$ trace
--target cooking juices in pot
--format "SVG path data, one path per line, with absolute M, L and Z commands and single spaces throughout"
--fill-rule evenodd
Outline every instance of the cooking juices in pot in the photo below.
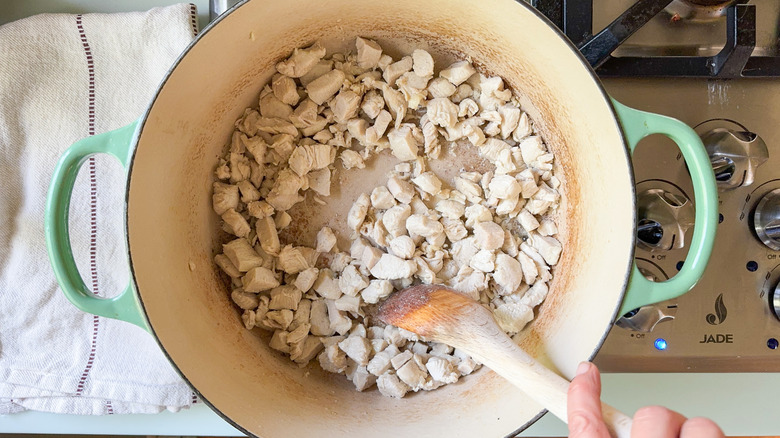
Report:
M 326 371 L 345 374 L 360 392 L 376 385 L 383 395 L 401 398 L 410 391 L 432 390 L 473 372 L 480 365 L 462 352 L 374 320 L 370 311 L 392 292 L 416 283 L 445 283 L 490 308 L 504 332 L 518 334 L 534 317 L 533 309 L 543 301 L 562 248 L 555 236 L 559 181 L 553 173 L 553 157 L 503 80 L 478 73 L 469 61 L 458 61 L 435 73 L 433 58 L 423 49 L 394 60 L 374 41 L 357 38 L 354 53 L 328 55 L 319 44 L 296 50 L 276 67 L 277 73 L 259 94 L 259 109 L 248 109 L 236 124 L 229 150 L 217 165 L 213 194 L 214 211 L 221 216 L 226 241 L 215 261 L 230 279 L 231 298 L 241 310 L 245 328 L 272 332 L 269 345 L 303 367 L 314 359 Z

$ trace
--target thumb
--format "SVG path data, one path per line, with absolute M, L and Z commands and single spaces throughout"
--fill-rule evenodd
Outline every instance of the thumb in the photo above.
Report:
M 600 375 L 597 368 L 589 362 L 582 362 L 577 369 L 577 374 L 569 385 L 567 406 L 568 414 L 568 423 L 570 438 L 609 438 L 608 430 L 602 418 L 600 395 L 601 388 Z

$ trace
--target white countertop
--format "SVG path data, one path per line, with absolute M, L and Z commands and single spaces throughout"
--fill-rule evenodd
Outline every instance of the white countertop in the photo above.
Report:
M 780 426 L 775 417 L 775 397 L 780 386 L 780 374 L 607 374 L 603 376 L 603 400 L 629 414 L 639 407 L 652 404 L 661 404 L 689 416 L 706 416 L 715 420 L 728 435 L 780 435 Z M 190 409 L 176 413 L 166 412 L 154 415 L 128 415 L 94 416 L 59 415 L 36 412 L 28 412 L 0 417 L 0 433 L 102 434 L 151 435 L 180 435 L 241 436 L 239 432 L 201 403 Z M 0 3 L 0 24 L 38 13 L 49 12 L 76 13 L 142 10 L 178 2 L 170 0 L 5 0 Z M 526 436 L 566 436 L 568 431 L 563 423 L 548 414 L 521 435 Z M 208 4 L 207 0 L 193 0 L 199 11 L 201 27 L 207 22 Z

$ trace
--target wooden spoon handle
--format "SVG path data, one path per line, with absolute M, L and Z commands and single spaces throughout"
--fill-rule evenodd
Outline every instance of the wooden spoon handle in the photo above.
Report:
M 569 381 L 560 376 L 538 362 L 532 357 L 526 353 L 507 336 L 502 331 L 499 335 L 491 332 L 488 336 L 480 336 L 478 342 L 459 346 L 485 365 L 512 383 L 563 421 L 567 423 L 567 394 Z M 632 421 L 630 417 L 614 408 L 602 402 L 602 416 L 612 436 L 619 438 L 630 438 Z

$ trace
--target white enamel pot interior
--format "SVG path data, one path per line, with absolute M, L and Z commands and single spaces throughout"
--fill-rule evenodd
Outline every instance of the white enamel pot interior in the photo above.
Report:
M 556 157 L 563 198 L 557 219 L 564 251 L 548 296 L 534 321 L 520 337 L 522 347 L 569 378 L 580 361 L 592 358 L 612 325 L 632 267 L 635 206 L 630 162 L 621 130 L 605 91 L 572 46 L 531 8 L 513 0 L 393 0 L 295 0 L 275 1 L 253 0 L 239 6 L 201 36 L 169 74 L 143 121 L 130 171 L 127 220 L 128 241 L 134 280 L 149 324 L 172 363 L 209 404 L 240 429 L 261 437 L 333 436 L 346 437 L 379 436 L 504 436 L 528 425 L 540 416 L 542 408 L 487 368 L 439 390 L 412 394 L 401 400 L 382 397 L 375 389 L 360 393 L 343 376 L 324 373 L 313 365 L 302 369 L 268 347 L 262 333 L 246 331 L 213 258 L 221 245 L 218 219 L 211 208 L 211 187 L 217 158 L 225 152 L 236 119 L 256 101 L 261 86 L 272 76 L 275 64 L 294 49 L 321 39 L 330 47 L 351 48 L 356 35 L 376 39 L 395 56 L 417 47 L 429 49 L 440 61 L 467 56 L 493 74 L 500 75 L 516 92 Z M 342 184 L 371 188 L 358 177 L 343 172 Z

